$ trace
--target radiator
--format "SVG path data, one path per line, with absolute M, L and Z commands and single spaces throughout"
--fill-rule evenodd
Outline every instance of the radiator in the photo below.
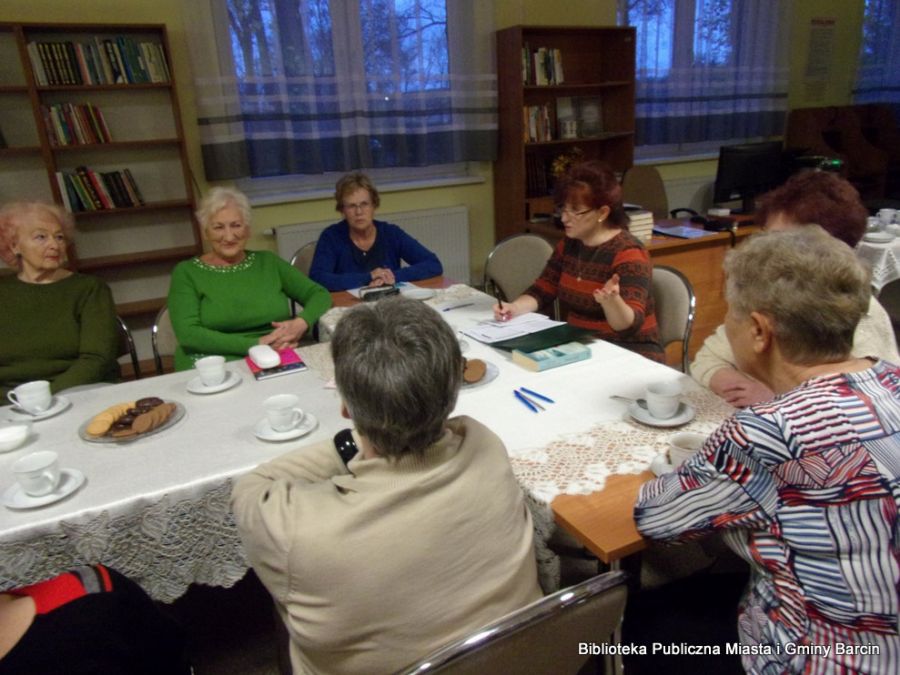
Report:
M 465 205 L 452 207 L 377 214 L 376 219 L 396 224 L 426 247 L 436 253 L 442 264 L 445 276 L 454 280 L 469 283 L 470 279 L 468 214 Z M 317 240 L 321 232 L 336 220 L 284 225 L 274 228 L 276 237 L 278 254 L 289 261 L 296 250 L 308 242 Z

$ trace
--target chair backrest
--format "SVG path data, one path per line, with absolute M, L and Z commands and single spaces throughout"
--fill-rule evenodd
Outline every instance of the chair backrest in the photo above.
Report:
M 661 344 L 664 347 L 673 342 L 682 341 L 682 371 L 687 373 L 689 369 L 688 349 L 695 312 L 696 300 L 691 283 L 681 272 L 673 268 L 659 265 L 653 267 L 652 280 L 652 291 Z
M 489 254 L 486 261 L 484 271 L 484 283 L 486 292 L 493 294 L 495 289 L 500 291 L 504 300 L 513 301 L 529 287 L 542 272 L 553 251 L 551 244 L 538 235 L 525 233 L 511 236 L 499 242 Z
M 636 204 L 653 213 L 654 220 L 659 220 L 669 218 L 669 212 L 668 199 L 664 184 L 656 167 L 649 165 L 634 165 L 625 172 L 622 183 L 623 201 L 627 203 Z
M 439 673 L 443 675 L 461 675 L 491 673 L 528 673 L 532 675 L 575 675 L 588 659 L 590 655 L 579 653 L 579 643 L 587 644 L 608 641 L 621 623 L 627 597 L 626 575 L 619 570 L 600 575 L 548 596 L 507 615 L 464 638 L 437 650 L 404 671 L 404 675 Z
M 151 337 L 152 347 L 157 374 L 162 375 L 164 372 L 162 356 L 170 356 L 174 355 L 177 345 L 177 340 L 172 325 L 167 306 L 164 306 L 157 315 L 153 325 Z
M 121 317 L 117 315 L 116 318 L 118 323 L 119 335 L 119 340 L 117 356 L 130 356 L 135 379 L 141 379 L 141 372 L 135 344 L 130 329 Z
M 309 276 L 309 273 L 315 252 L 317 241 L 311 241 L 302 246 L 295 252 L 290 261 L 290 264 L 300 270 L 304 275 Z

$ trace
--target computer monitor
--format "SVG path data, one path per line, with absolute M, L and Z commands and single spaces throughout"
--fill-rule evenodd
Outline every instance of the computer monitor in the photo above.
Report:
M 713 201 L 717 204 L 738 199 L 742 200 L 742 212 L 748 214 L 754 212 L 754 201 L 756 197 L 780 185 L 785 178 L 782 143 L 778 141 L 772 141 L 725 146 L 721 146 L 715 183 Z

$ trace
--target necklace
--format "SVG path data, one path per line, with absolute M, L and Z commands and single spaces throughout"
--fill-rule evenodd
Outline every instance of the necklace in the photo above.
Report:
M 579 257 L 575 257 L 578 263 L 576 270 L 576 277 L 578 282 L 582 282 L 582 275 L 585 268 L 587 268 L 594 263 L 597 255 L 600 249 L 600 245 L 598 245 L 586 262 Z M 586 248 L 585 244 L 581 243 L 580 249 Z

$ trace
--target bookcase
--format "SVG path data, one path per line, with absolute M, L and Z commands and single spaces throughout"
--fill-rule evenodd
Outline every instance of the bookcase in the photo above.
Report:
M 635 31 L 629 27 L 578 27 L 514 26 L 496 32 L 496 43 L 499 109 L 499 149 L 494 171 L 495 236 L 497 240 L 528 230 L 531 222 L 545 222 L 552 211 L 553 164 L 564 164 L 568 159 L 583 160 L 598 159 L 607 162 L 616 172 L 623 172 L 633 164 L 635 120 Z
M 165 25 L 0 23 L 0 203 L 21 199 L 40 199 L 71 207 L 77 227 L 69 254 L 71 268 L 101 277 L 111 286 L 119 313 L 131 324 L 148 324 L 165 301 L 172 265 L 202 251 L 199 227 L 194 218 L 195 203 L 168 40 Z M 117 180 L 94 186 L 98 191 L 107 190 L 108 197 L 86 209 L 67 188 L 61 174 L 77 175 L 84 166 L 98 177 L 130 175 L 141 199 Z M 49 115 L 55 109 L 60 124 L 97 124 L 100 114 L 110 136 L 107 143 L 95 133 L 63 145 Z

